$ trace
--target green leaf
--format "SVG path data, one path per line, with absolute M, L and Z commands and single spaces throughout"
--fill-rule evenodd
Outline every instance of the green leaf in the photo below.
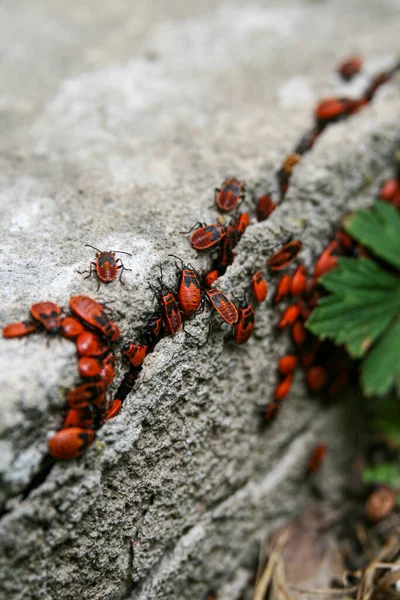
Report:
M 400 312 L 400 278 L 383 271 L 374 261 L 367 259 L 340 258 L 338 267 L 320 279 L 321 284 L 333 293 L 322 298 L 306 323 L 307 328 L 313 333 L 322 338 L 330 338 L 338 344 L 344 344 L 351 355 L 356 358 L 362 357 L 376 340 L 383 334 L 393 320 Z M 396 345 L 400 355 L 400 337 Z
M 374 425 L 377 430 L 384 435 L 385 439 L 391 444 L 400 448 L 400 403 L 392 396 L 386 396 L 377 406 L 377 415 L 374 420 Z
M 400 465 L 392 463 L 382 463 L 375 467 L 369 467 L 364 469 L 363 474 L 363 482 L 367 484 L 371 483 L 375 483 L 385 485 L 395 489 L 400 488 Z
M 345 220 L 344 227 L 351 236 L 373 251 L 373 253 L 382 258 L 394 266 L 400 268 L 400 212 L 388 202 L 376 201 L 374 205 L 368 209 L 358 211 Z
M 377 343 L 363 362 L 361 369 L 361 384 L 366 395 L 386 395 L 395 383 L 400 391 L 400 318 L 394 324 L 387 332 Z M 399 425 L 399 435 L 400 433 L 400 422 Z

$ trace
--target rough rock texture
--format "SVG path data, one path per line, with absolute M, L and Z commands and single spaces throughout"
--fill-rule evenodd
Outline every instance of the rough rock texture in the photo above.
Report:
M 196 255 L 181 232 L 200 220 L 213 221 L 213 188 L 231 173 L 245 179 L 251 191 L 276 190 L 275 171 L 310 123 L 312 107 L 317 98 L 338 93 L 359 93 L 370 74 L 393 62 L 398 35 L 399 9 L 396 0 L 339 2 L 215 2 L 92 0 L 63 3 L 12 1 L 0 5 L 1 82 L 0 99 L 0 198 L 2 210 L 0 316 L 3 323 L 26 318 L 31 302 L 48 299 L 66 306 L 73 293 L 96 294 L 96 283 L 77 274 L 94 257 L 83 243 L 133 252 L 133 258 L 126 257 L 125 288 L 117 282 L 101 289 L 97 296 L 112 301 L 124 339 L 133 339 L 153 307 L 147 281 L 157 276 L 162 262 L 168 282 L 174 283 L 174 261 L 166 257 L 171 251 L 203 270 L 208 259 Z M 134 392 L 128 397 L 122 413 L 99 432 L 99 439 L 81 460 L 56 465 L 26 498 L 24 491 L 41 468 L 48 434 L 61 426 L 65 392 L 76 380 L 76 359 L 73 344 L 36 335 L 24 340 L 0 340 L 1 380 L 1 469 L 4 510 L 1 523 L 1 576 L 7 599 L 196 599 L 225 583 L 226 600 L 236 597 L 246 580 L 240 567 L 253 566 L 260 540 L 288 516 L 302 509 L 310 492 L 303 476 L 308 453 L 322 436 L 331 450 L 321 486 L 335 499 L 340 500 L 343 467 L 351 457 L 354 434 L 344 409 L 326 408 L 307 396 L 299 376 L 278 420 L 266 431 L 260 430 L 257 407 L 272 397 L 276 360 L 287 345 L 287 338 L 276 334 L 276 314 L 270 304 L 258 308 L 256 333 L 245 348 L 225 343 L 223 332 L 215 332 L 206 346 L 208 314 L 199 315 L 187 326 L 194 339 L 183 333 L 161 341 L 147 360 Z M 247 284 L 249 270 L 264 269 L 266 258 L 292 231 L 302 234 L 304 262 L 311 264 L 345 211 L 371 202 L 380 184 L 389 173 L 393 151 L 399 143 L 400 77 L 381 90 L 373 105 L 347 122 L 330 127 L 296 170 L 288 197 L 267 223 L 252 223 L 238 247 L 237 258 L 218 286 L 239 297 Z M 344 87 L 332 72 L 339 58 L 355 50 L 368 58 L 366 75 Z

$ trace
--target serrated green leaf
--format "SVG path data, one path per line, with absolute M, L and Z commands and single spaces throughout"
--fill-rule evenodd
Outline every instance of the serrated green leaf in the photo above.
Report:
M 307 328 L 313 333 L 322 338 L 330 338 L 338 344 L 344 344 L 351 355 L 356 358 L 362 357 L 376 340 L 382 335 L 396 315 L 400 314 L 400 278 L 383 271 L 376 263 L 367 259 L 340 258 L 338 267 L 323 277 L 321 282 L 332 294 L 321 299 L 317 307 L 312 313 L 306 324 Z
M 400 320 L 399 318 L 380 340 L 379 340 L 363 362 L 361 369 L 361 384 L 366 395 L 377 395 L 381 396 L 387 394 L 393 386 L 395 382 L 399 385 L 400 379 Z
M 363 470 L 363 482 L 367 484 L 371 483 L 375 483 L 379 484 L 386 485 L 395 489 L 400 488 L 400 465 L 391 463 L 383 463 L 375 467 L 369 467 Z
M 344 227 L 349 234 L 371 250 L 377 255 L 396 267 L 400 268 L 400 212 L 388 202 L 376 201 L 371 208 L 357 211 L 344 222 Z

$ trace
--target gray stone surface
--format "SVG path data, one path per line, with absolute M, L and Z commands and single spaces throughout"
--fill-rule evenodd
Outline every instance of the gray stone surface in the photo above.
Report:
M 116 283 L 100 290 L 98 297 L 114 301 L 124 339 L 134 338 L 153 306 L 147 281 L 158 274 L 158 263 L 164 264 L 168 281 L 174 281 L 174 264 L 166 255 L 172 251 L 202 270 L 208 259 L 196 255 L 180 232 L 199 220 L 213 220 L 212 189 L 231 173 L 245 179 L 250 190 L 276 189 L 274 172 L 309 124 L 316 99 L 336 93 L 356 93 L 365 85 L 366 76 L 393 62 L 398 38 L 398 1 L 254 2 L 113 1 L 59 2 L 14 0 L 0 5 L 0 124 L 0 196 L 1 208 L 0 315 L 2 323 L 26 318 L 31 302 L 50 299 L 66 307 L 71 294 L 96 294 L 96 283 L 77 274 L 93 257 L 83 243 L 133 252 L 126 259 L 125 288 Z M 320 484 L 333 499 L 340 500 L 343 466 L 348 464 L 355 433 L 342 409 L 324 409 L 306 394 L 299 375 L 277 422 L 267 431 L 260 431 L 257 407 L 270 398 L 275 382 L 275 362 L 287 346 L 287 338 L 276 334 L 277 315 L 270 303 L 258 309 L 255 337 L 243 348 L 224 343 L 223 332 L 216 332 L 205 347 L 208 314 L 198 315 L 188 327 L 195 340 L 182 333 L 161 341 L 147 360 L 134 392 L 128 398 L 121 414 L 99 432 L 99 439 L 81 460 L 56 465 L 44 482 L 24 500 L 20 495 L 37 471 L 45 453 L 47 436 L 61 424 L 65 392 L 76 380 L 76 360 L 72 343 L 35 336 L 22 340 L 0 340 L 1 381 L 0 465 L 5 512 L 1 521 L 1 575 L 8 599 L 202 599 L 208 589 L 225 585 L 225 598 L 230 600 L 246 582 L 242 571 L 255 563 L 259 541 L 288 516 L 303 508 L 310 490 L 303 477 L 307 456 L 317 439 L 326 439 L 331 453 Z M 266 258 L 290 231 L 302 232 L 304 262 L 311 264 L 345 211 L 371 202 L 381 181 L 388 175 L 393 150 L 399 143 L 400 77 L 380 91 L 374 104 L 347 122 L 330 128 L 296 170 L 289 196 L 268 222 L 251 224 L 239 246 L 236 261 L 220 281 L 221 289 L 239 296 L 246 285 L 248 269 L 265 269 Z M 343 86 L 332 71 L 339 58 L 357 50 L 367 58 L 367 74 L 350 86 Z

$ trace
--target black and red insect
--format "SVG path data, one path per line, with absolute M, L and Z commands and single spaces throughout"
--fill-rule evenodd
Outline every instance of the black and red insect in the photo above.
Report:
M 251 282 L 251 286 L 254 297 L 258 302 L 263 302 L 267 298 L 268 290 L 268 286 L 266 282 L 260 273 L 257 272 L 252 275 Z
M 30 310 L 31 314 L 33 318 L 41 323 L 49 333 L 53 335 L 59 333 L 60 323 L 60 316 L 62 312 L 61 308 L 56 304 L 52 302 L 41 302 L 36 304 L 31 305 Z
M 238 204 L 239 200 L 244 198 L 244 183 L 235 178 L 227 178 L 224 182 L 220 188 L 215 188 L 215 197 L 216 203 L 219 209 L 223 211 L 227 212 L 231 210 Z
M 90 266 L 89 273 L 85 279 L 90 277 L 94 271 L 96 272 L 99 282 L 99 287 L 101 282 L 107 284 L 115 280 L 118 274 L 118 270 L 120 270 L 120 275 L 119 280 L 123 286 L 122 275 L 124 270 L 129 271 L 133 270 L 125 267 L 120 258 L 115 259 L 115 254 L 125 254 L 129 256 L 133 256 L 130 253 L 121 251 L 102 251 L 89 244 L 85 244 L 85 247 L 93 248 L 97 252 L 96 261 L 91 261 Z
M 253 332 L 254 328 L 255 320 L 255 316 L 254 311 L 251 305 L 244 299 L 239 306 L 238 313 L 238 319 L 233 328 L 233 338 L 236 344 L 239 345 L 243 344 L 248 341 Z
M 128 342 L 124 345 L 123 350 L 124 353 L 127 357 L 130 363 L 135 367 L 141 366 L 149 350 L 149 346 L 144 344 L 136 344 Z
M 226 234 L 226 226 L 218 222 L 210 225 L 207 225 L 200 223 L 197 229 L 193 232 L 191 236 L 190 241 L 193 247 L 197 250 L 206 250 L 218 244 L 223 239 Z
M 219 278 L 220 274 L 218 269 L 214 269 L 206 273 L 206 274 L 203 279 L 203 283 L 204 287 L 211 287 L 214 282 Z
M 37 328 L 35 324 L 28 322 L 16 322 L 5 326 L 2 333 L 4 338 L 11 338 L 22 337 L 28 335 L 37 331 Z
M 233 226 L 227 226 L 226 230 L 226 234 L 221 242 L 219 255 L 217 259 L 217 263 L 219 267 L 225 268 L 232 264 L 234 259 L 234 255 L 233 250 L 239 242 L 241 236 L 241 232 Z
M 73 313 L 76 315 L 88 325 L 98 330 L 111 342 L 116 341 L 120 336 L 120 332 L 118 326 L 109 318 L 102 305 L 88 296 L 78 295 L 70 299 L 69 305 Z
M 185 318 L 190 318 L 199 308 L 201 301 L 201 292 L 200 279 L 194 268 L 190 265 L 184 265 L 182 260 L 174 255 L 170 255 L 171 256 L 178 259 L 181 263 L 179 274 L 178 286 L 176 295 L 181 311 Z
M 68 339 L 75 339 L 85 330 L 81 322 L 75 318 L 70 316 L 67 316 L 62 319 L 60 323 L 60 334 Z
M 150 288 L 158 299 L 163 317 L 166 332 L 171 335 L 175 335 L 180 329 L 182 325 L 182 317 L 175 295 L 164 286 L 162 279 L 162 269 L 160 265 L 161 277 L 158 281 L 160 288 L 156 289 L 149 283 Z
M 235 229 L 239 231 L 242 236 L 249 225 L 250 223 L 250 219 L 248 213 L 244 212 L 239 214 L 236 221 L 234 225 Z
M 345 60 L 338 66 L 337 71 L 341 78 L 345 81 L 350 81 L 355 75 L 359 73 L 362 67 L 362 60 L 358 57 L 352 57 Z
M 267 423 L 269 423 L 273 421 L 278 415 L 280 408 L 280 403 L 277 401 L 273 401 L 275 402 L 271 402 L 264 407 L 262 408 L 262 412 L 263 420 Z
M 277 204 L 272 201 L 271 197 L 267 194 L 262 194 L 258 200 L 256 209 L 257 219 L 259 222 L 263 221 L 268 218 L 273 211 L 274 211 L 277 206 Z
M 285 245 L 268 260 L 268 264 L 271 270 L 276 271 L 281 270 L 287 267 L 294 259 L 301 250 L 302 245 L 300 240 L 293 240 Z
M 238 320 L 239 315 L 236 307 L 223 292 L 217 289 L 213 288 L 211 289 L 206 289 L 205 292 L 207 298 L 213 307 L 218 313 L 225 322 L 233 326 Z
M 343 98 L 333 97 L 321 101 L 316 107 L 314 113 L 317 125 L 320 129 L 323 128 L 330 123 L 337 122 L 346 118 L 356 110 L 357 106 L 357 101 L 350 98 Z
M 102 397 L 104 394 L 106 389 L 106 385 L 104 381 L 100 380 L 83 384 L 71 390 L 66 396 L 68 405 L 71 408 L 82 408 L 91 402 L 97 404 L 94 402 L 98 397 Z
M 79 456 L 92 444 L 95 439 L 96 435 L 95 431 L 91 429 L 87 429 L 79 427 L 70 427 L 61 430 L 51 437 L 48 443 L 50 455 L 59 460 L 69 460 Z
M 282 166 L 277 173 L 277 178 L 279 186 L 281 198 L 283 198 L 286 193 L 293 170 L 295 166 L 301 159 L 301 154 L 293 153 L 288 155 L 284 161 Z
M 153 314 L 149 319 L 143 331 L 143 336 L 149 346 L 149 350 L 158 342 L 161 337 L 163 333 L 164 328 L 163 321 L 162 317 L 158 314 Z

